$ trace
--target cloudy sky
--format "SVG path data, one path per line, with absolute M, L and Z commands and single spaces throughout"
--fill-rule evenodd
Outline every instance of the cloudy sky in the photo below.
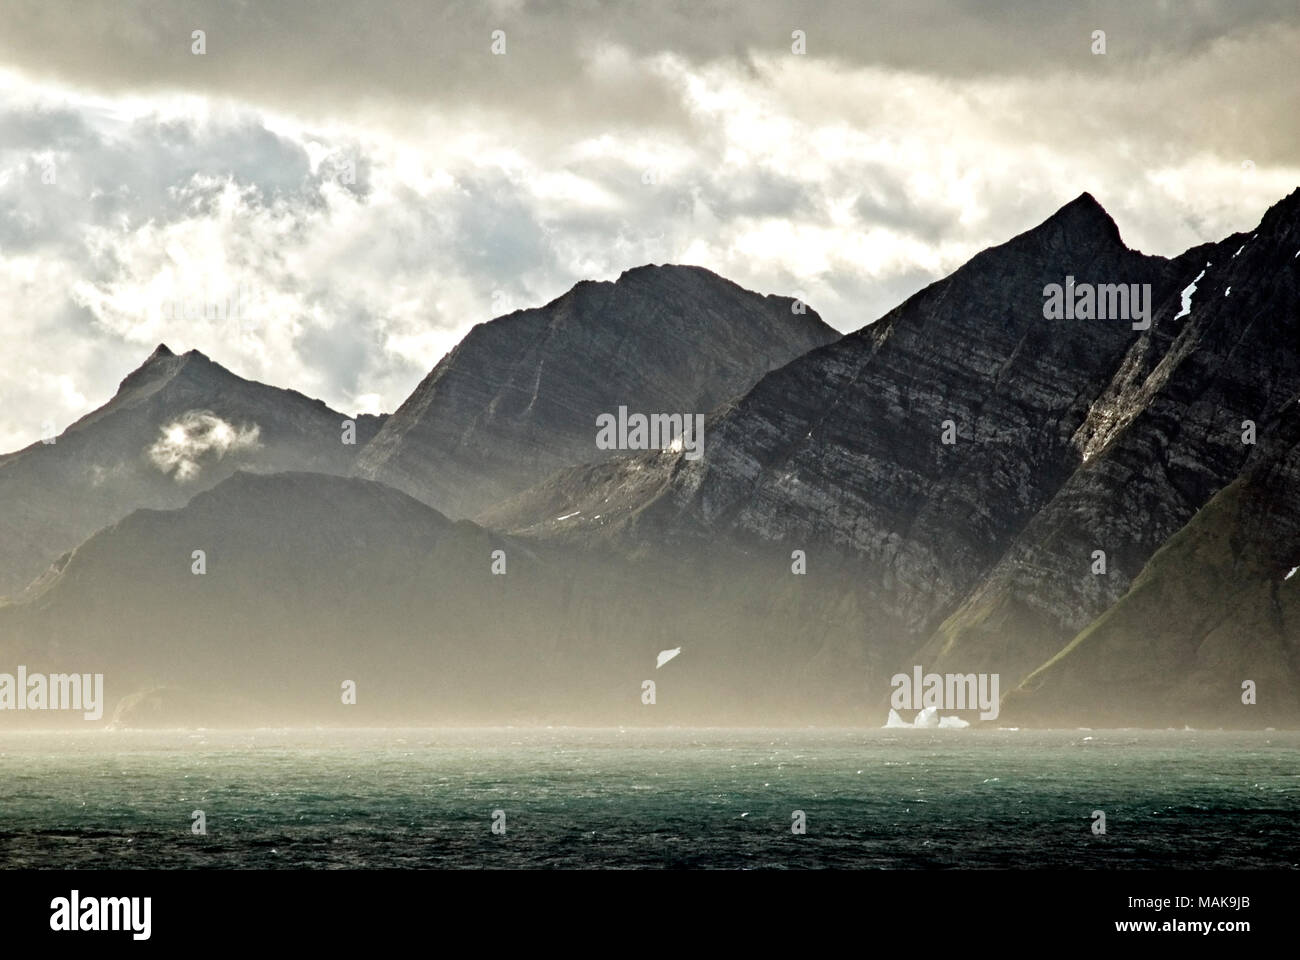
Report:
M 1027 0 L 887 0 L 805 3 L 384 0 L 356 3 L 178 0 L 169 3 L 6 0 L 0 54 L 0 451 L 15 449 L 99 406 L 159 342 L 204 352 L 241 375 L 301 390 L 349 413 L 392 410 L 472 324 L 556 297 L 580 279 L 609 279 L 642 262 L 698 263 L 759 292 L 800 295 L 841 331 L 860 327 L 983 248 L 1031 227 L 1086 189 L 1108 209 L 1131 247 L 1166 255 L 1256 224 L 1267 207 L 1300 184 L 1300 9 L 1295 0 L 1180 0 L 1050 3 Z

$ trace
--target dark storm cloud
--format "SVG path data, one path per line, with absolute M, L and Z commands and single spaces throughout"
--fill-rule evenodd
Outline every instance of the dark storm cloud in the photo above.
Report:
M 1257 73 L 1236 69 L 1219 54 L 1226 40 L 1268 36 L 1297 54 L 1295 0 L 1162 0 L 1155 2 L 1044 3 L 1033 0 L 834 0 L 814 4 L 731 0 L 681 4 L 584 0 L 538 3 L 402 0 L 355 3 L 201 0 L 88 4 L 63 0 L 9 0 L 0 37 L 0 59 L 34 76 L 55 78 L 103 92 L 183 90 L 259 103 L 306 116 L 332 116 L 432 106 L 443 111 L 496 111 L 518 126 L 562 136 L 613 125 L 646 129 L 687 126 L 691 122 L 664 76 L 646 65 L 658 54 L 670 54 L 695 67 L 724 62 L 740 73 L 763 71 L 755 56 L 789 54 L 793 30 L 806 32 L 808 56 L 833 59 L 849 67 L 869 67 L 965 81 L 977 78 L 1031 81 L 1062 75 L 1102 80 L 1128 76 L 1135 86 L 1194 59 L 1203 62 L 1193 83 L 1212 96 L 1190 99 L 1181 124 L 1157 88 L 1152 102 L 1114 105 L 1120 114 L 1145 106 L 1149 121 L 1178 133 L 1207 126 L 1211 111 L 1221 117 L 1223 139 L 1251 131 L 1246 151 L 1269 160 L 1297 147 L 1295 126 L 1281 123 L 1297 107 L 1295 87 L 1265 62 Z M 1106 31 L 1107 57 L 1091 55 L 1091 33 Z M 191 33 L 206 31 L 206 55 L 191 54 Z M 505 31 L 506 55 L 491 55 L 492 32 Z M 1212 91 L 1230 80 L 1234 99 L 1221 104 Z M 1226 117 L 1234 103 L 1254 119 L 1246 125 Z M 1277 121 L 1270 137 L 1259 134 L 1268 119 Z M 1087 104 L 1060 104 L 1063 115 L 1083 106 Z M 609 57 L 610 49 L 625 51 L 627 58 Z
M 621 100 L 621 116 L 639 99 L 635 86 L 611 80 L 610 89 L 590 98 L 582 53 L 612 43 L 640 55 L 669 51 L 695 62 L 743 58 L 751 51 L 789 51 L 793 29 L 805 30 L 810 54 L 866 65 L 962 77 L 993 73 L 1036 75 L 1050 69 L 1087 69 L 1089 32 L 1105 28 L 1114 53 L 1129 60 L 1198 56 L 1226 35 L 1294 23 L 1293 0 L 1045 3 L 1034 0 L 830 0 L 818 3 L 735 0 L 671 4 L 624 0 L 574 0 L 540 3 L 403 0 L 375 0 L 365 3 L 308 3 L 297 0 L 175 0 L 164 5 L 142 0 L 90 5 L 68 0 L 9 0 L 0 55 L 26 69 L 111 88 L 181 87 L 292 99 L 388 96 L 454 102 L 468 96 L 507 105 L 517 97 L 559 99 L 561 108 L 604 99 Z M 487 56 L 492 30 L 506 31 L 507 57 Z M 191 56 L 191 31 L 207 31 L 207 57 Z
M 1165 255 L 1254 223 L 1265 206 L 1294 187 L 1300 146 L 1300 18 L 1294 0 L 1044 3 L 1021 0 L 831 0 L 827 2 L 373 2 L 369 3 L 9 0 L 0 26 L 0 297 L 14 305 L 7 361 L 0 364 L 0 448 L 33 436 L 47 415 L 63 424 L 109 396 L 121 375 L 161 339 L 202 349 L 251 376 L 321 395 L 337 408 L 393 407 L 472 323 L 556 297 L 579 279 L 609 279 L 646 261 L 698 263 L 763 293 L 801 294 L 838 329 L 856 330 L 981 249 L 1029 228 L 1086 188 L 1100 199 L 1132 244 Z M 233 338 L 207 324 L 157 321 L 159 300 L 221 291 L 249 279 L 263 293 L 263 324 L 251 338 Z M 791 31 L 807 32 L 807 56 L 791 54 Z M 206 31 L 206 54 L 191 54 L 192 30 Z M 1106 55 L 1091 54 L 1092 31 L 1106 31 Z M 495 29 L 506 31 L 506 55 L 490 53 Z

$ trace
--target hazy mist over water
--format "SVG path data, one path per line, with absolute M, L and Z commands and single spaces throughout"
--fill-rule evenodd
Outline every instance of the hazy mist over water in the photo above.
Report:
M 664 867 L 770 868 L 1286 867 L 1300 864 L 1300 733 L 1168 731 L 848 730 L 492 728 L 484 729 L 19 732 L 0 735 L 0 868 L 368 868 Z M 1092 834 L 1092 811 L 1105 811 L 1107 833 Z M 806 813 L 807 835 L 790 832 L 795 810 Z M 204 810 L 207 834 L 191 833 L 192 813 Z M 494 810 L 505 810 L 505 835 L 491 833 Z

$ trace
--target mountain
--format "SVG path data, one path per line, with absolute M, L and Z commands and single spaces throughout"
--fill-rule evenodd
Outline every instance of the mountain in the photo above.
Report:
M 1235 728 L 1293 724 L 1300 716 L 1300 577 L 1295 577 L 1300 560 L 1300 409 L 1292 398 L 1276 423 L 1270 424 L 1271 452 L 1221 491 L 1149 560 L 1126 594 L 1006 697 L 1001 722 L 1033 724 L 1045 721 L 1134 726 L 1181 726 L 1192 718 L 1202 724 Z
M 821 568 L 848 563 L 858 571 L 859 590 L 875 613 L 862 641 L 879 651 L 908 652 L 997 560 L 1013 539 L 1083 459 L 1072 439 L 1138 335 L 1126 321 L 1060 322 L 1044 320 L 1044 286 L 1075 277 L 1077 282 L 1148 282 L 1161 300 L 1176 288 L 1177 267 L 1165 258 L 1144 256 L 1124 246 L 1113 220 L 1085 193 L 1036 228 L 978 255 L 956 272 L 921 291 L 875 323 L 784 365 L 707 423 L 704 458 L 691 462 L 675 455 L 650 455 L 570 470 L 482 519 L 490 525 L 551 537 L 613 537 L 635 553 L 683 540 L 703 549 L 722 541 L 749 551 L 807 550 Z M 563 524 L 549 518 L 582 512 Z
M 355 445 L 343 444 L 343 415 L 299 393 L 242 379 L 195 350 L 178 356 L 162 344 L 140 367 L 125 378 L 110 402 L 80 419 L 49 443 L 40 442 L 0 458 L 0 594 L 16 595 L 58 559 L 96 530 L 122 518 L 137 507 L 176 507 L 240 469 L 271 471 L 294 469 L 344 473 L 353 468 L 357 452 L 377 431 L 383 418 L 370 416 L 355 417 Z
M 780 361 L 768 352 L 733 396 L 710 386 L 718 368 L 749 352 L 753 325 L 819 322 L 690 268 L 646 268 L 476 328 L 374 437 L 355 469 L 395 481 L 329 475 L 341 470 L 236 473 L 167 511 L 139 510 L 69 552 L 17 603 L 0 607 L 0 663 L 105 671 L 122 722 L 230 713 L 222 722 L 859 723 L 882 723 L 896 672 L 997 673 L 1008 724 L 1300 725 L 1295 566 L 1299 565 L 1300 389 L 1300 189 L 1271 208 L 1256 229 L 1164 259 L 1129 249 L 1101 205 L 1085 193 L 1027 232 L 983 252 L 864 328 Z M 595 449 L 596 416 L 618 409 L 688 414 L 710 405 L 699 458 L 678 447 L 633 453 Z M 366 696 L 353 709 L 339 703 L 339 684 L 353 678 Z M 195 468 L 228 467 L 239 444 L 223 433 L 227 457 Z M 192 573 L 193 550 L 206 551 L 207 573 Z M 1258 704 L 1242 703 L 1242 682 L 1256 683 Z M 222 414 L 236 439 L 252 428 Z M 658 701 L 641 701 L 645 682 L 654 682 Z M 660 669 L 657 653 L 682 648 Z
M 126 725 L 224 725 L 311 724 L 808 722 L 809 717 L 860 721 L 858 639 L 846 630 L 817 644 L 844 657 L 809 656 L 807 596 L 764 585 L 776 571 L 736 569 L 723 592 L 701 592 L 693 574 L 496 535 L 468 521 L 454 521 L 405 494 L 374 481 L 309 473 L 236 473 L 176 510 L 140 510 L 89 538 L 19 603 L 0 605 L 0 662 L 36 673 L 103 673 L 107 719 Z M 83 727 L 81 714 L 50 711 L 8 716 L 7 722 Z M 660 671 L 657 652 L 678 647 L 684 652 Z M 642 701 L 647 679 L 657 684 L 657 702 Z M 343 683 L 355 683 L 356 704 L 343 703 Z
M 1084 461 L 1019 535 L 977 591 L 942 625 L 921 655 L 937 666 L 960 662 L 964 669 L 997 670 L 1018 678 L 1043 663 L 1125 593 L 1146 562 L 1216 494 L 1277 445 L 1281 411 L 1300 390 L 1300 259 L 1300 193 L 1299 189 L 1270 209 L 1254 232 L 1196 248 L 1177 259 L 1179 289 L 1156 309 L 1152 327 L 1133 343 L 1073 440 Z M 1093 573 L 1094 550 L 1105 552 L 1106 573 Z
M 56 572 L 18 603 L 0 609 L 5 663 L 24 663 L 31 672 L 103 672 L 110 711 L 121 707 L 121 700 L 180 690 L 181 707 L 191 708 L 194 700 L 249 712 L 244 719 L 255 724 L 293 715 L 323 717 L 341 707 L 340 683 L 356 680 L 363 714 L 373 712 L 419 655 L 402 656 L 402 647 L 417 652 L 448 631 L 464 644 L 474 641 L 458 612 L 475 605 L 462 582 L 468 568 L 460 560 L 444 566 L 434 562 L 440 551 L 463 551 L 466 540 L 481 540 L 484 569 L 489 553 L 485 534 L 462 529 L 408 496 L 372 482 L 312 473 L 253 474 L 239 471 L 176 510 L 138 510 L 79 545 Z M 405 618 L 404 610 L 435 604 L 438 617 Z M 216 723 L 236 717 L 203 717 Z
M 626 407 L 630 413 L 703 414 L 750 387 L 764 373 L 840 336 L 813 311 L 787 298 L 754 294 L 699 267 L 646 266 L 627 271 L 614 282 L 583 282 L 544 307 L 524 310 L 478 325 L 433 370 L 385 424 L 360 457 L 358 474 L 393 485 L 453 516 L 472 516 L 566 466 L 592 461 L 606 455 L 596 446 L 597 416 Z
M 673 452 L 624 458 L 565 470 L 479 517 L 485 524 L 546 542 L 606 544 L 628 556 L 692 558 L 779 557 L 801 548 L 808 556 L 807 590 L 818 590 L 812 569 L 854 570 L 857 604 L 871 613 L 858 625 L 870 674 L 865 683 L 883 705 L 891 674 L 922 663 L 928 671 L 1000 673 L 1005 691 L 1052 657 L 1124 594 L 1150 556 L 1275 442 L 1268 425 L 1300 387 L 1296 342 L 1300 197 L 1299 190 L 1270 209 L 1256 231 L 1197 247 L 1172 260 L 1142 255 L 1124 246 L 1115 223 L 1087 193 L 1037 227 L 976 257 L 869 326 L 779 368 L 707 422 L 705 456 L 694 463 Z M 1114 319 L 1047 319 L 1049 284 L 1077 290 L 1108 284 L 1150 284 L 1150 326 Z M 1105 551 L 1105 574 L 1093 574 L 1097 550 Z

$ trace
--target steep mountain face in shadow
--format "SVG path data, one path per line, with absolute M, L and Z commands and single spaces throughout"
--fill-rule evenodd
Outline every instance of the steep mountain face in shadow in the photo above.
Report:
M 355 445 L 342 442 L 345 416 L 302 394 L 242 379 L 195 351 L 177 356 L 162 344 L 144 364 L 124 379 L 112 400 L 70 426 L 51 443 L 39 442 L 0 459 L 0 596 L 16 595 L 65 553 L 96 530 L 120 519 L 137 507 L 176 507 L 240 469 L 272 471 L 293 469 L 343 473 L 353 468 L 358 451 L 377 432 L 383 417 L 355 417 Z
M 25 665 L 30 673 L 104 673 L 108 718 L 127 724 L 256 725 L 287 723 L 558 723 L 807 722 L 809 717 L 862 722 L 860 643 L 851 628 L 809 629 L 809 594 L 782 586 L 778 568 L 733 567 L 711 580 L 720 590 L 701 592 L 696 571 L 632 564 L 617 557 L 520 542 L 444 516 L 399 491 L 372 481 L 306 473 L 250 474 L 240 472 L 175 511 L 140 510 L 89 539 L 23 603 L 0 607 L 0 662 Z M 79 713 L 8 714 L 10 724 L 84 726 Z M 659 671 L 657 652 L 679 646 L 683 654 Z M 343 703 L 344 682 L 355 682 L 356 704 Z M 657 684 L 653 704 L 642 701 L 647 679 Z M 835 585 L 847 599 L 849 583 Z
M 110 702 L 159 687 L 190 690 L 212 703 L 257 710 L 246 718 L 251 725 L 294 714 L 307 719 L 313 693 L 326 705 L 338 704 L 341 680 L 361 678 L 369 662 L 394 668 L 394 657 L 406 644 L 429 647 L 440 630 L 463 631 L 456 605 L 463 594 L 457 587 L 458 564 L 425 579 L 431 557 L 478 533 L 462 531 L 434 511 L 396 491 L 365 481 L 307 473 L 260 475 L 238 472 L 178 510 L 141 510 L 90 538 L 23 603 L 0 609 L 7 658 L 36 670 L 104 673 Z M 440 615 L 422 621 L 423 636 L 412 636 L 416 620 L 404 616 L 416 594 L 438 610 Z M 376 696 L 376 685 L 362 683 L 362 700 Z
M 1296 326 L 1300 321 L 1300 190 L 1273 206 L 1256 230 L 1167 259 L 1128 250 L 1109 216 L 1085 193 L 1037 227 L 981 254 L 859 332 L 838 339 L 813 318 L 691 268 L 641 268 L 610 284 L 583 284 L 550 305 L 481 325 L 441 363 L 365 449 L 351 478 L 311 440 L 324 426 L 275 395 L 266 398 L 279 431 L 269 457 L 166 511 L 140 510 L 65 555 L 19 603 L 0 608 L 0 663 L 104 673 L 125 721 L 202 716 L 221 722 L 883 723 L 895 672 L 996 673 L 1007 699 L 1001 723 L 1045 725 L 1300 725 L 1294 566 L 1300 565 Z M 667 413 L 709 410 L 700 460 L 673 449 L 618 456 L 594 449 L 595 417 L 621 407 Z M 134 412 L 179 380 L 160 356 L 122 385 Z M 1109 288 L 1110 315 L 1063 318 L 1044 308 L 1053 284 L 1073 298 Z M 168 492 L 184 485 L 158 467 L 158 438 L 142 428 L 112 448 L 153 450 L 149 478 Z M 254 445 L 228 442 L 225 456 L 198 463 L 200 478 L 231 470 Z M 257 410 L 205 407 L 239 438 Z M 1116 316 L 1117 283 L 1142 300 Z M 342 681 L 357 681 L 357 704 L 341 703 Z M 657 669 L 654 655 L 679 646 L 683 654 Z M 1258 704 L 1242 704 L 1242 682 L 1256 683 Z M 193 551 L 203 549 L 208 572 L 193 573 Z M 82 429 L 97 438 L 112 412 Z
M 981 587 L 938 631 L 922 655 L 939 666 L 958 663 L 1020 677 L 1048 658 L 1124 594 L 1151 555 L 1255 459 L 1275 450 L 1280 440 L 1274 433 L 1282 410 L 1300 388 L 1300 357 L 1295 348 L 1300 325 L 1300 189 L 1273 207 L 1255 232 L 1195 249 L 1179 258 L 1179 291 L 1159 305 L 1152 327 L 1133 344 L 1073 441 L 1086 460 L 1018 537 Z M 1095 550 L 1105 552 L 1105 573 L 1094 573 Z
M 594 461 L 605 455 L 596 445 L 597 417 L 625 405 L 630 413 L 706 414 L 721 402 L 743 392 L 767 371 L 839 336 L 809 309 L 785 297 L 759 296 L 698 267 L 648 266 L 627 271 L 613 283 L 583 282 L 545 307 L 520 311 L 477 326 L 432 371 L 371 442 L 360 461 L 359 474 L 393 485 L 453 516 L 471 516 L 566 466 Z
M 481 519 L 488 524 L 558 539 L 611 538 L 633 553 L 653 553 L 659 544 L 725 542 L 748 550 L 809 551 L 822 566 L 846 564 L 857 570 L 858 588 L 874 613 L 868 645 L 906 653 L 998 560 L 1014 538 L 1083 460 L 1074 438 L 1138 335 L 1128 320 L 1057 322 L 1043 319 L 1044 286 L 1067 281 L 1147 283 L 1161 299 L 1176 287 L 1175 264 L 1126 249 L 1111 218 L 1086 194 L 1035 229 L 979 255 L 954 274 L 917 294 L 880 321 L 778 369 L 706 425 L 705 458 L 693 463 L 667 453 L 570 470 Z
M 1063 650 L 1032 673 L 1005 699 L 1006 722 L 1094 722 L 1149 726 L 1181 725 L 1189 716 L 1216 726 L 1245 727 L 1295 723 L 1300 716 L 1300 579 L 1295 576 L 1300 560 L 1300 413 L 1293 398 L 1269 427 L 1270 449 L 1246 473 L 1222 490 L 1156 553 L 1137 576 L 1127 594 L 1075 637 Z
M 877 665 L 866 684 L 884 699 L 889 675 L 919 662 L 931 671 L 1000 673 L 1005 691 L 1042 664 L 1120 597 L 1155 551 L 1274 443 L 1267 426 L 1300 386 L 1296 342 L 1300 195 L 1300 190 L 1271 208 L 1256 231 L 1194 249 L 1171 261 L 1126 250 L 1112 221 L 1087 194 L 1035 229 L 982 254 L 872 325 L 772 373 L 708 423 L 705 458 L 693 464 L 668 452 L 573 468 L 479 516 L 485 524 L 548 542 L 607 543 L 631 557 L 773 555 L 801 548 L 838 569 L 853 570 L 870 616 L 860 625 L 866 662 Z M 1071 277 L 1077 289 L 1115 283 L 1151 284 L 1149 330 L 1120 319 L 1046 319 L 1045 286 Z M 942 427 L 955 428 L 955 443 L 943 443 Z

